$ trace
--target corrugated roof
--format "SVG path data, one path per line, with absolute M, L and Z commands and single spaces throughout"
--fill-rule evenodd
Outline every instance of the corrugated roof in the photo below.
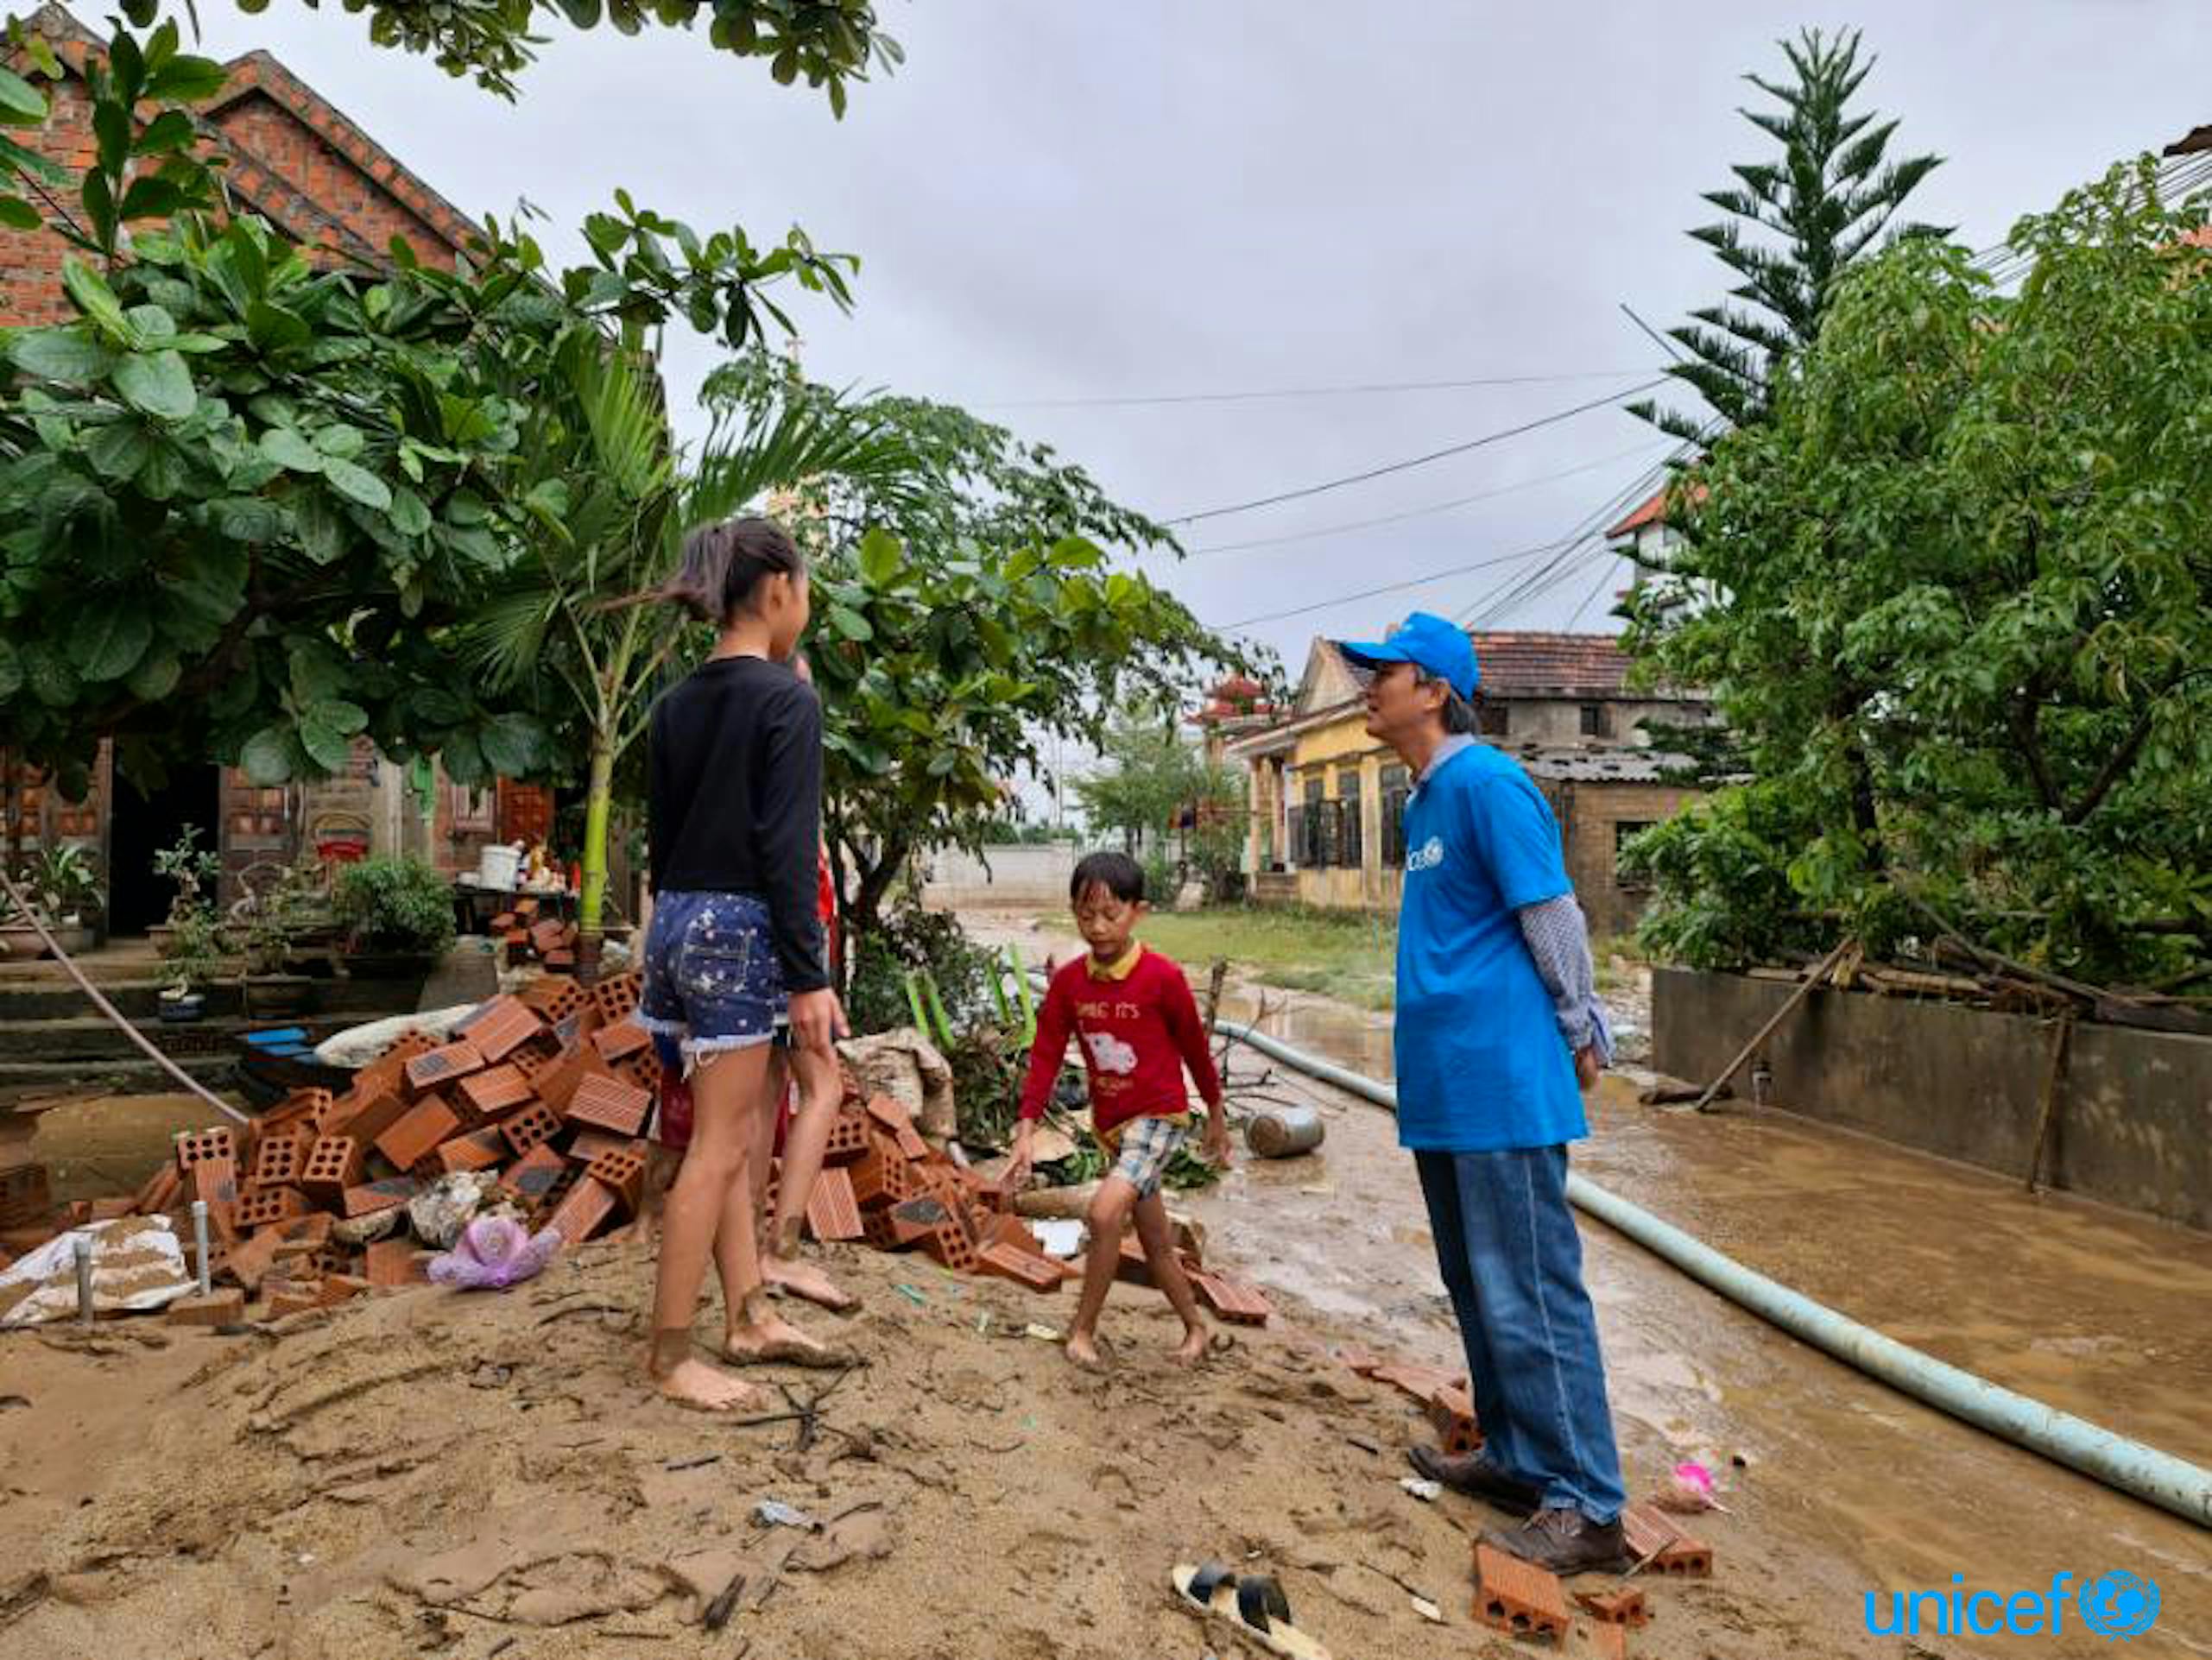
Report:
M 1562 747 L 1514 750 L 1508 745 L 1499 746 L 1515 757 L 1532 776 L 1561 781 L 1591 783 L 1655 784 L 1665 781 L 1664 773 L 1691 767 L 1695 763 L 1688 757 L 1667 752 L 1636 748 L 1602 749 Z
M 2166 147 L 2164 153 L 2166 156 L 2177 156 L 2209 151 L 2212 151 L 2212 124 L 2207 124 L 2195 129 L 2180 139 Z

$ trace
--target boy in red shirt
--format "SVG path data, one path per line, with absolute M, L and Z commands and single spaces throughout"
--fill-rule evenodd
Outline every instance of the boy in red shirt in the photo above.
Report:
M 1189 1139 L 1191 1114 L 1185 1076 L 1186 1068 L 1207 1108 L 1204 1155 L 1225 1168 L 1230 1157 L 1222 1088 L 1194 1000 L 1179 966 L 1135 941 L 1134 931 L 1147 912 L 1143 869 L 1125 853 L 1098 853 L 1080 862 L 1070 887 L 1075 918 L 1090 952 L 1055 973 L 1040 1013 L 1007 1183 L 1018 1189 L 1030 1171 L 1034 1126 L 1046 1109 L 1071 1034 L 1081 1038 L 1096 1133 L 1116 1160 L 1087 1213 L 1090 1240 L 1084 1290 L 1066 1351 L 1071 1360 L 1090 1369 L 1100 1366 L 1097 1326 L 1118 1266 L 1122 1233 L 1132 1215 L 1153 1279 L 1184 1322 L 1185 1335 L 1175 1357 L 1186 1364 L 1204 1357 L 1209 1336 L 1190 1284 L 1175 1255 L 1161 1185 L 1166 1169 Z

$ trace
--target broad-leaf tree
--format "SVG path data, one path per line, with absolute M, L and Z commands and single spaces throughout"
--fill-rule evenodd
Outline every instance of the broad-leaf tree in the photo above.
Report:
M 2015 229 L 2032 269 L 2015 294 L 2000 292 L 1961 248 L 1913 238 L 1855 270 L 1832 297 L 1825 326 L 1773 388 L 1767 416 L 1713 445 L 1671 582 L 1700 584 L 1707 599 L 1634 639 L 1677 682 L 1710 686 L 1757 775 L 1640 838 L 1633 855 L 1657 882 L 1646 932 L 1659 949 L 1703 966 L 1732 966 L 1792 949 L 1821 950 L 1848 932 L 1883 950 L 1951 927 L 2019 960 L 2096 982 L 2178 986 L 2212 975 L 2212 257 L 2200 241 L 2203 210 L 2165 202 L 2148 158 Z
M 762 290 L 787 280 L 844 300 L 844 262 L 818 255 L 800 234 L 764 250 L 737 230 L 702 237 L 629 202 L 588 222 L 589 263 L 553 271 L 530 238 L 489 220 L 471 263 L 451 274 L 418 266 L 402 243 L 381 273 L 314 263 L 252 218 L 221 224 L 200 210 L 211 194 L 195 129 L 164 97 L 201 97 L 220 66 L 181 54 L 167 24 L 143 44 L 119 29 L 92 84 L 98 155 L 66 199 L 24 161 L 17 176 L 79 253 L 64 268 L 75 323 L 0 333 L 10 379 L 0 405 L 0 724 L 18 754 L 81 793 L 98 741 L 113 737 L 126 769 L 146 780 L 175 761 L 235 762 L 268 783 L 335 771 L 361 734 L 393 755 L 435 751 L 458 782 L 531 773 L 550 762 L 542 723 L 459 673 L 454 634 L 540 532 L 545 517 L 521 450 L 534 410 L 563 394 L 557 344 L 582 332 L 641 339 L 674 317 L 743 344 L 777 311 Z
M 1108 729 L 1099 768 L 1074 786 L 1093 829 L 1121 832 L 1132 851 L 1153 851 L 1177 844 L 1215 886 L 1240 861 L 1248 827 L 1245 786 L 1242 770 L 1210 761 L 1183 729 L 1176 706 L 1138 705 L 1122 711 Z
M 1007 787 L 1055 734 L 1093 743 L 1103 736 L 1109 712 L 1133 696 L 1179 702 L 1234 654 L 1172 597 L 1141 574 L 1115 568 L 1110 553 L 1173 544 L 1163 529 L 1111 501 L 1081 469 L 955 407 L 882 394 L 856 401 L 856 408 L 909 458 L 909 470 L 894 481 L 827 478 L 802 492 L 789 517 L 812 556 L 815 617 L 808 652 L 825 709 L 825 830 L 856 968 L 917 852 L 939 845 L 976 846 L 1004 810 Z M 757 356 L 721 372 L 714 391 L 740 407 L 827 402 L 836 395 Z
M 1750 73 L 1745 79 L 1781 107 L 1742 111 L 1746 120 L 1775 142 L 1779 155 L 1733 167 L 1736 184 L 1703 195 L 1727 217 L 1689 233 L 1711 249 L 1736 281 L 1728 300 L 1691 312 L 1695 321 L 1667 331 L 1689 356 L 1666 371 L 1700 395 L 1712 414 L 1692 416 L 1639 405 L 1636 411 L 1678 436 L 1700 440 L 1718 421 L 1736 427 L 1762 418 L 1776 364 L 1813 341 L 1841 280 L 1855 262 L 1874 250 L 1913 191 L 1940 163 L 1932 155 L 1890 160 L 1889 147 L 1899 123 L 1852 106 L 1874 60 L 1861 57 L 1857 31 L 1830 36 L 1808 29 L 1797 41 L 1779 42 L 1794 79 L 1781 82 Z M 1949 234 L 1914 224 L 1901 234 Z

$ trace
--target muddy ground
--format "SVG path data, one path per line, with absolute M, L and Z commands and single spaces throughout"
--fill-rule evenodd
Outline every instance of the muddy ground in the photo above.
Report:
M 1173 1562 L 1223 1555 L 1280 1573 L 1303 1622 L 1341 1657 L 1535 1653 L 1472 1622 L 1468 1536 L 1495 1519 L 1463 1499 L 1425 1506 L 1400 1489 L 1403 1446 L 1425 1433 L 1402 1397 L 1352 1377 L 1329 1353 L 1346 1341 L 1450 1365 L 1457 1351 L 1417 1196 L 1387 1114 L 1260 1068 L 1242 1057 L 1242 1086 L 1317 1104 L 1330 1128 L 1320 1155 L 1241 1170 L 1189 1207 L 1210 1230 L 1209 1254 L 1267 1284 L 1283 1316 L 1191 1375 L 1165 1363 L 1172 1323 L 1153 1294 L 1118 1288 L 1106 1321 L 1122 1364 L 1103 1383 L 1078 1374 L 1024 1325 L 1064 1322 L 1073 1303 L 861 1252 L 838 1260 L 868 1306 L 834 1329 L 869 1362 L 824 1402 L 817 1444 L 800 1452 L 793 1423 L 738 1428 L 657 1402 L 632 1372 L 648 1263 L 635 1247 L 591 1246 L 507 1296 L 411 1291 L 347 1307 L 276 1337 L 169 1334 L 145 1321 L 103 1329 L 88 1353 L 73 1336 L 0 1338 L 0 1656 L 1229 1656 L 1248 1646 L 1183 1614 L 1165 1590 Z M 2160 1582 L 2162 1618 L 2130 1654 L 2212 1654 L 2212 1537 L 1896 1396 L 1762 1325 L 1599 1225 L 1583 1228 L 1631 1488 L 1647 1493 L 1684 1457 L 1720 1471 L 1731 1512 L 1697 1524 L 1720 1556 L 1713 1582 L 1652 1587 L 1659 1617 L 1629 1648 L 1659 1658 L 2112 1653 L 2104 1638 L 1870 1637 L 1861 1623 L 1868 1590 L 1968 1585 L 2010 1591 L 2121 1567 Z M 2212 1240 L 2094 1207 L 2026 1198 L 1996 1179 L 1775 1115 L 1697 1119 L 1643 1110 L 1617 1078 L 1601 1091 L 1583 1171 L 1798 1289 L 1961 1364 L 2197 1461 L 2212 1461 Z M 1274 1016 L 1292 1037 L 1378 1072 L 1382 1023 L 1303 999 Z M 56 1114 L 41 1136 L 47 1156 L 135 1165 L 123 1112 Z M 754 1506 L 772 1497 L 834 1522 L 824 1535 L 756 1526 Z M 727 1627 L 706 1632 L 701 1606 L 742 1573 L 745 1587 Z M 131 1109 L 157 1152 L 167 1123 L 156 1102 Z M 768 1373 L 805 1403 L 825 1378 Z M 1416 1593 L 1442 1607 L 1441 1627 L 1415 1612 Z

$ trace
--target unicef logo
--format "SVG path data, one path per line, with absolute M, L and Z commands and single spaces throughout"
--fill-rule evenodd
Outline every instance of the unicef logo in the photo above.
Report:
M 1407 855 L 1405 867 L 1408 874 L 1423 872 L 1438 868 L 1444 863 L 1444 849 L 1440 837 L 1431 836 L 1423 846 Z
M 2081 1585 L 2076 1595 L 2077 1610 L 2084 1624 L 2094 1632 L 2117 1640 L 2127 1640 L 2148 1631 L 2155 1622 L 2159 1608 L 2159 1589 L 2154 1581 L 2117 1569 Z

